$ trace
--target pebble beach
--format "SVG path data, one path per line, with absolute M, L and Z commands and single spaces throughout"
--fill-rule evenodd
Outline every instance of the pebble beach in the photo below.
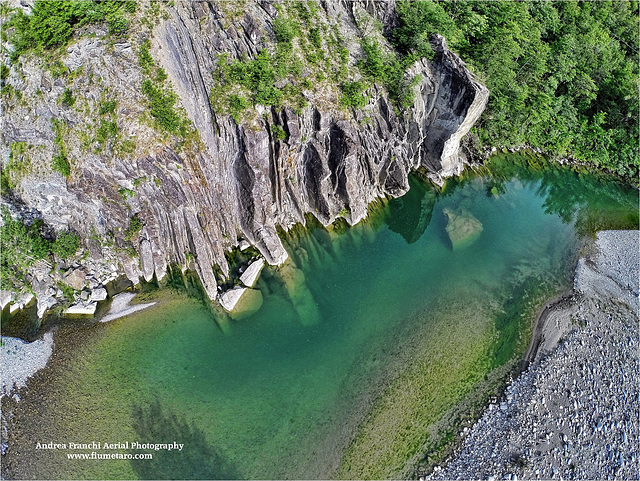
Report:
M 570 302 L 562 302 L 552 317 L 557 320 L 544 328 L 550 332 L 564 324 L 557 319 L 569 315 L 568 331 L 561 336 L 558 345 L 549 351 L 539 352 L 525 372 L 508 386 L 502 398 L 491 404 L 477 423 L 463 434 L 462 445 L 444 467 L 439 467 L 426 479 L 639 479 L 640 444 L 638 410 L 640 366 L 638 317 L 639 231 L 606 231 L 598 234 L 592 251 L 580 260 L 576 272 L 573 297 Z

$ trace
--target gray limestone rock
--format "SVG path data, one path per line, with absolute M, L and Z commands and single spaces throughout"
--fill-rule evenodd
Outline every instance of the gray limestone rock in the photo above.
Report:
M 248 287 L 254 287 L 256 283 L 261 271 L 265 265 L 264 259 L 260 258 L 250 264 L 240 277 L 241 282 Z
M 64 312 L 65 316 L 94 316 L 97 306 L 97 302 L 79 302 L 67 308 Z
M 75 290 L 82 290 L 86 283 L 85 276 L 85 272 L 80 269 L 73 269 L 66 273 L 63 279 L 63 282 L 71 287 Z
M 101 301 L 106 299 L 107 297 L 107 291 L 104 287 L 100 287 L 93 290 L 90 297 L 91 301 Z
M 233 310 L 243 294 L 248 289 L 245 287 L 237 286 L 227 291 L 226 291 L 219 296 L 219 300 L 222 307 L 229 312 L 233 311 Z
M 367 206 L 378 198 L 403 195 L 409 188 L 407 175 L 419 167 L 436 183 L 463 170 L 464 160 L 459 154 L 459 143 L 483 111 L 490 94 L 447 47 L 444 37 L 434 37 L 435 59 L 417 61 L 406 74 L 420 77 L 413 106 L 398 115 L 384 88 L 374 85 L 367 92 L 370 101 L 363 109 L 346 111 L 339 103 L 340 89 L 327 85 L 306 93 L 310 105 L 296 112 L 290 108 L 258 108 L 256 118 L 238 125 L 230 115 L 215 111 L 209 102 L 217 60 L 224 53 L 231 58 L 252 57 L 273 43 L 272 23 L 278 11 L 266 2 L 247 2 L 241 19 L 226 19 L 223 2 L 177 2 L 164 4 L 165 19 L 154 27 L 150 51 L 156 63 L 165 70 L 178 102 L 199 135 L 197 147 L 179 151 L 160 141 L 151 123 L 138 120 L 148 114 L 148 104 L 140 89 L 144 76 L 136 56 L 140 46 L 132 39 L 111 44 L 100 33 L 71 42 L 61 60 L 70 69 L 82 68 L 82 74 L 69 79 L 69 87 L 95 108 L 102 99 L 105 85 L 116 100 L 121 139 L 135 138 L 136 147 L 132 155 L 116 155 L 112 149 L 86 149 L 77 133 L 96 123 L 89 110 L 64 108 L 58 101 L 66 86 L 52 77 L 37 58 L 22 59 L 22 75 L 12 74 L 6 81 L 21 89 L 24 102 L 9 105 L 3 118 L 2 144 L 22 141 L 34 146 L 29 152 L 33 169 L 20 179 L 15 190 L 25 204 L 39 212 L 45 222 L 56 230 L 71 228 L 81 236 L 95 261 L 115 264 L 136 285 L 141 278 L 163 280 L 170 264 L 194 265 L 210 300 L 218 296 L 218 281 L 230 276 L 225 254 L 243 239 L 256 247 L 270 265 L 282 265 L 289 257 L 277 233 L 277 227 L 288 229 L 311 214 L 326 226 L 342 214 L 351 225 L 367 217 Z M 328 26 L 336 20 L 352 66 L 360 59 L 360 32 L 353 19 L 361 10 L 382 22 L 387 32 L 395 22 L 395 2 L 323 2 L 316 21 Z M 62 119 L 68 127 L 64 143 L 73 166 L 68 179 L 49 168 L 56 151 L 51 119 Z M 143 221 L 137 259 L 126 254 L 131 243 L 123 237 L 133 214 Z M 115 248 L 90 242 L 95 235 L 114 238 Z M 79 270 L 68 283 L 79 290 L 86 286 Z M 271 132 L 274 125 L 285 131 L 286 139 L 277 139 Z M 135 193 L 123 199 L 121 188 Z

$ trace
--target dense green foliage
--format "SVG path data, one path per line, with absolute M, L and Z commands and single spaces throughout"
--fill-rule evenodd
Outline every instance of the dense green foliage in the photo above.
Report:
M 578 160 L 589 161 L 619 173 L 637 177 L 639 165 L 638 156 L 638 3 L 625 1 L 576 2 L 572 1 L 473 2 L 451 1 L 404 1 L 398 3 L 400 24 L 393 34 L 393 40 L 398 49 L 406 55 L 432 55 L 429 40 L 434 33 L 444 34 L 450 46 L 480 75 L 491 91 L 488 108 L 476 128 L 482 144 L 511 146 L 527 144 L 560 155 L 570 155 Z
M 262 49 L 253 59 L 244 57 L 240 59 L 230 60 L 225 53 L 218 56 L 217 69 L 212 73 L 216 84 L 210 95 L 211 105 L 217 111 L 231 114 L 237 122 L 241 121 L 241 114 L 252 105 L 258 105 L 278 107 L 288 105 L 298 112 L 308 105 L 303 90 L 314 90 L 314 82 L 310 79 L 320 82 L 327 80 L 337 84 L 346 80 L 348 72 L 347 66 L 349 53 L 336 27 L 332 29 L 317 20 L 317 11 L 318 5 L 313 2 L 287 2 L 278 6 L 279 14 L 272 24 L 275 40 L 274 49 Z
M 57 235 L 55 241 L 51 245 L 51 251 L 55 254 L 62 259 L 66 259 L 74 255 L 78 249 L 79 245 L 79 239 L 76 235 L 71 232 L 62 232 Z
M 0 181 L 3 194 L 8 193 L 15 185 L 20 177 L 28 173 L 30 169 L 30 156 L 28 152 L 33 146 L 29 145 L 25 142 L 13 142 L 10 146 L 9 158 L 7 163 L 0 167 Z
M 110 34 L 120 35 L 127 31 L 128 25 L 126 14 L 135 11 L 136 1 L 50 1 L 38 0 L 34 4 L 30 15 L 26 15 L 19 9 L 6 26 L 15 29 L 11 36 L 11 40 L 14 48 L 12 55 L 14 60 L 27 51 L 36 48 L 53 48 L 67 45 L 75 29 L 88 24 L 107 22 Z
M 287 136 L 285 130 L 280 126 L 275 124 L 271 126 L 271 130 L 273 135 L 275 139 L 280 140 L 285 140 Z
M 341 98 L 341 102 L 344 106 L 356 108 L 363 108 L 367 103 L 367 98 L 363 93 L 366 87 L 366 84 L 362 82 L 344 82 L 341 86 L 343 94 Z
M 52 242 L 44 237 L 43 232 L 44 223 L 40 220 L 36 220 L 30 225 L 25 225 L 22 221 L 13 219 L 6 208 L 2 212 L 2 219 L 3 225 L 0 231 L 0 288 L 20 290 L 24 283 L 24 273 L 35 261 L 46 258 L 52 252 L 64 260 L 76 253 L 79 246 L 79 239 L 75 234 L 68 232 L 58 234 L 56 240 Z
M 391 100 L 397 107 L 407 108 L 413 104 L 414 97 L 413 92 L 413 88 L 420 79 L 419 77 L 414 77 L 410 79 L 406 78 L 406 70 L 415 59 L 411 56 L 398 56 L 394 54 L 385 55 L 377 42 L 366 37 L 362 41 L 362 46 L 365 56 L 358 64 L 361 71 L 368 79 L 374 82 L 385 86 L 389 94 Z
M 171 91 L 155 84 L 151 80 L 147 79 L 142 82 L 142 91 L 148 98 L 150 106 L 150 113 L 156 120 L 157 124 L 169 132 L 174 133 L 179 133 L 183 125 L 182 119 L 174 108 L 176 100 L 175 94 Z

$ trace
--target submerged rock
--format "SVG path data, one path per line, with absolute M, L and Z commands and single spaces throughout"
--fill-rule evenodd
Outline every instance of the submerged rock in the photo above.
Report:
M 258 290 L 240 286 L 236 286 L 220 295 L 220 303 L 224 309 L 230 313 L 232 318 L 237 319 L 243 319 L 258 311 L 263 303 L 263 298 L 262 293 Z
M 446 231 L 451 241 L 453 249 L 457 249 L 468 245 L 475 241 L 483 229 L 482 223 L 467 211 L 457 213 L 445 207 L 444 213 L 447 217 L 447 222 Z
M 263 303 L 263 296 L 260 290 L 247 288 L 241 296 L 231 313 L 231 318 L 238 320 L 249 317 L 260 309 Z
M 294 266 L 292 262 L 287 262 L 281 266 L 278 272 L 283 282 L 295 309 L 299 316 L 300 321 L 303 325 L 308 326 L 317 324 L 320 320 L 320 314 L 316 303 L 311 293 L 306 284 L 306 278 L 303 272 Z

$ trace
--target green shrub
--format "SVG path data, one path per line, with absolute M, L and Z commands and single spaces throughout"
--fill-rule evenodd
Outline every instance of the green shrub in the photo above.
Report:
M 228 105 L 229 111 L 235 121 L 239 122 L 241 112 L 245 110 L 249 106 L 247 101 L 244 97 L 233 94 L 228 97 Z
M 70 175 L 71 167 L 67 157 L 64 152 L 60 152 L 52 157 L 52 163 L 51 165 L 53 170 L 60 172 L 63 176 L 67 177 Z
M 360 61 L 358 66 L 362 72 L 376 82 L 383 82 L 387 71 L 385 63 L 386 63 L 381 49 L 377 42 L 378 41 L 364 37 L 361 44 L 365 54 L 365 59 Z
M 3 63 L 4 64 L 0 64 L 0 80 L 6 80 L 8 77 L 10 72 L 10 68 L 6 65 Z
M 295 20 L 283 17 L 279 17 L 274 20 L 273 25 L 273 29 L 277 42 L 289 43 L 297 36 L 299 35 L 299 26 Z
M 275 139 L 280 140 L 285 140 L 287 136 L 285 131 L 281 126 L 273 124 L 272 126 L 271 124 L 271 130 L 273 134 Z
M 130 241 L 143 229 L 143 224 L 136 214 L 136 216 L 131 217 L 128 228 L 125 230 L 124 234 L 125 240 Z
M 322 41 L 320 31 L 320 29 L 316 27 L 317 28 L 311 28 L 309 31 L 309 39 L 312 45 L 319 49 L 322 48 Z
M 100 104 L 99 109 L 99 115 L 112 114 L 114 114 L 117 106 L 117 101 L 115 100 L 110 100 L 106 101 L 102 101 Z
M 133 182 L 134 187 L 137 187 L 146 181 L 146 176 L 142 176 L 134 179 Z
M 117 138 L 117 136 L 119 129 L 116 121 L 111 121 L 101 120 L 98 128 L 96 131 L 96 140 L 101 144 L 103 144 L 109 140 L 113 140 Z
M 113 35 L 123 35 L 127 30 L 129 25 L 129 21 L 121 15 L 114 15 L 107 19 L 108 25 L 109 33 Z
M 170 91 L 157 86 L 150 80 L 146 79 L 142 85 L 142 91 L 148 98 L 150 106 L 150 113 L 155 119 L 158 125 L 167 131 L 176 134 L 180 133 L 183 129 L 183 123 L 181 117 L 174 108 L 176 100 L 176 95 Z
M 125 187 L 119 187 L 118 192 L 125 202 L 127 198 L 135 196 L 135 192 L 132 190 Z
M 58 288 L 62 291 L 63 295 L 63 297 L 69 300 L 70 301 L 74 300 L 75 296 L 75 291 L 72 287 L 67 284 L 63 282 L 58 282 L 57 284 Z
M 71 90 L 72 89 L 66 88 L 62 96 L 61 101 L 63 105 L 70 107 L 74 105 L 76 100 Z
M 2 212 L 3 225 L 0 229 L 0 283 L 2 289 L 18 289 L 23 285 L 25 270 L 36 261 L 45 258 L 50 250 L 50 242 L 42 234 L 43 224 L 41 220 L 35 220 L 31 226 L 27 226 L 20 220 L 14 220 L 4 206 Z
M 78 250 L 80 242 L 78 236 L 71 232 L 60 232 L 51 246 L 52 252 L 62 259 L 66 259 L 74 255 Z
M 341 104 L 347 107 L 362 108 L 367 104 L 367 99 L 363 93 L 367 86 L 362 82 L 344 82 L 341 86 L 343 94 L 341 98 Z
M 49 49 L 66 45 L 72 36 L 75 29 L 84 25 L 106 21 L 111 34 L 120 35 L 127 31 L 128 22 L 124 16 L 135 9 L 135 2 L 123 1 L 55 1 L 37 0 L 32 7 L 30 15 L 26 15 L 22 10 L 18 10 L 11 18 L 5 27 L 14 29 L 11 39 L 13 47 L 12 60 L 16 60 L 20 55 L 34 48 L 42 48 Z
M 145 39 L 141 44 L 138 56 L 139 65 L 141 66 L 143 70 L 148 70 L 154 66 L 154 62 L 152 57 L 150 53 L 150 43 L 149 39 Z
M 120 146 L 120 150 L 124 153 L 130 154 L 135 152 L 136 148 L 136 143 L 134 140 L 128 139 L 124 141 L 123 141 L 121 145 Z

